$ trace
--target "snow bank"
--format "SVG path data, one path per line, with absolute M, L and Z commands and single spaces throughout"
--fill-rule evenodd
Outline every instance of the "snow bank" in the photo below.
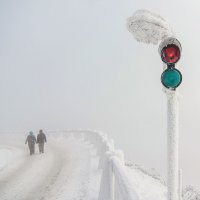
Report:
M 140 200 L 153 200 L 157 199 L 162 200 L 166 200 L 167 198 L 167 190 L 166 186 L 162 184 L 159 180 L 155 179 L 148 175 L 147 175 L 140 170 L 139 169 L 127 167 L 126 169 L 132 184 L 137 192 Z
M 137 187 L 133 184 L 132 183 L 131 179 L 129 178 L 129 174 L 128 174 L 126 169 L 124 165 L 123 166 L 117 158 L 113 158 L 113 170 L 115 174 L 116 182 L 117 185 L 118 183 L 119 193 L 123 194 L 122 195 L 123 199 L 130 200 L 140 200 L 137 189 Z
M 153 168 L 148 169 L 143 166 L 142 166 L 138 164 L 133 164 L 129 162 L 128 164 L 127 161 L 125 165 L 130 168 L 138 170 L 145 174 L 146 175 L 151 177 L 156 180 L 157 180 L 162 184 L 166 186 L 166 182 L 162 176 Z

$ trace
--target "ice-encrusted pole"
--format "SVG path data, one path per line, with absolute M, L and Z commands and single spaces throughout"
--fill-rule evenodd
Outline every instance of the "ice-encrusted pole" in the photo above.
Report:
M 181 191 L 180 187 L 179 168 L 179 117 L 178 115 L 179 111 L 178 92 L 175 88 L 181 83 L 182 77 L 180 73 L 176 68 L 174 64 L 166 65 L 165 61 L 164 70 L 162 77 L 162 82 L 164 86 L 164 91 L 167 96 L 167 178 L 168 196 L 168 200 L 180 200 L 179 198 L 180 196 L 179 191 Z M 172 29 L 168 23 L 160 16 L 147 10 L 137 10 L 127 21 L 127 27 L 129 31 L 133 34 L 136 40 L 140 42 L 156 44 L 161 40 L 162 48 L 166 48 L 170 41 L 170 45 L 179 44 L 175 38 Z M 160 50 L 163 50 L 159 48 L 159 52 L 159 53 L 164 54 Z
M 176 91 L 166 91 L 167 99 L 167 142 L 168 146 L 167 151 L 167 161 L 168 167 L 167 172 L 168 176 L 167 176 L 168 196 L 168 200 L 180 200 L 179 197 L 179 190 L 180 192 L 179 183 L 179 166 L 178 162 L 179 158 L 179 119 L 178 113 L 179 105 L 177 93 Z

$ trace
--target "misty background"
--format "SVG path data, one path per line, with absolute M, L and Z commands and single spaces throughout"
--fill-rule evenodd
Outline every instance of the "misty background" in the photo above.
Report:
M 26 133 L 32 129 L 36 134 L 39 129 L 50 130 L 60 130 L 74 128 L 88 128 L 100 130 L 110 135 L 115 141 L 116 147 L 123 150 L 127 160 L 143 165 L 148 168 L 154 168 L 164 177 L 166 173 L 166 97 L 162 90 L 160 79 L 162 71 L 162 63 L 158 51 L 158 46 L 144 44 L 136 42 L 132 35 L 126 30 L 126 19 L 138 9 L 147 9 L 160 15 L 169 21 L 182 45 L 182 57 L 179 63 L 179 68 L 183 75 L 183 82 L 179 89 L 182 95 L 180 106 L 180 167 L 183 171 L 183 178 L 184 184 L 192 184 L 200 187 L 200 105 L 200 93 L 199 89 L 200 81 L 199 51 L 200 39 L 200 1 L 172 0 L 165 1 L 151 0 L 71 0 L 44 0 L 40 1 L 26 0 L 0 0 L 0 133 L 9 131 Z

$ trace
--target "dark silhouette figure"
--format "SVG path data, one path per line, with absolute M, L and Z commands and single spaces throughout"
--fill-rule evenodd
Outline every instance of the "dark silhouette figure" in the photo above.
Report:
M 28 141 L 29 151 L 30 149 L 30 155 L 34 154 L 35 152 L 35 148 L 36 138 L 33 133 L 34 132 L 30 131 L 29 134 L 26 139 L 25 143 L 26 145 Z
M 39 147 L 39 151 L 40 153 L 44 153 L 44 143 L 47 142 L 46 137 L 46 135 L 44 134 L 42 130 L 40 130 L 38 135 L 37 136 L 37 142 Z

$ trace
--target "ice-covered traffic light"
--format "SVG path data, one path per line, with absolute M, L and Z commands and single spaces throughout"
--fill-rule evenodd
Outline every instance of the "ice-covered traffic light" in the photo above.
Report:
M 162 49 L 161 54 L 162 61 L 168 64 L 173 64 L 177 62 L 180 58 L 180 49 L 174 44 L 170 44 L 168 45 Z
M 181 55 L 181 46 L 180 42 L 175 38 L 169 37 L 167 38 L 161 42 L 161 43 L 159 47 L 159 51 L 162 61 L 169 65 L 170 64 L 175 64 L 180 59 Z
M 182 80 L 182 76 L 179 70 L 178 70 L 174 68 L 170 68 L 166 69 L 162 74 L 161 77 L 162 84 L 167 88 L 175 89 L 176 88 L 180 85 Z
M 182 76 L 180 71 L 176 69 L 175 70 L 175 65 L 179 60 L 181 56 L 181 45 L 179 41 L 175 38 L 169 37 L 162 41 L 159 47 L 159 51 L 162 61 L 167 65 L 167 69 L 162 73 L 161 77 L 161 81 L 163 85 L 167 88 L 174 90 L 181 84 L 182 80 Z

